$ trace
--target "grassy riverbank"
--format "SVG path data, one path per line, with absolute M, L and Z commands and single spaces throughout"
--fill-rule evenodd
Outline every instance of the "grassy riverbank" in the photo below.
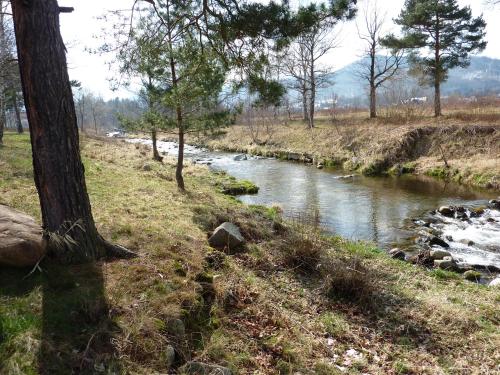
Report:
M 82 141 L 88 188 L 99 229 L 103 235 L 140 253 L 139 259 L 66 268 L 42 264 L 42 271 L 26 277 L 30 270 L 0 270 L 0 374 L 120 373 L 151 374 L 166 373 L 175 349 L 174 368 L 191 359 L 229 367 L 239 374 L 363 374 L 492 374 L 499 371 L 500 289 L 492 289 L 465 281 L 459 275 L 441 271 L 430 271 L 391 259 L 369 244 L 354 243 L 333 237 L 325 237 L 302 223 L 282 222 L 278 209 L 245 206 L 220 191 L 228 177 L 210 173 L 204 166 L 188 165 L 186 169 L 187 194 L 177 192 L 174 179 L 174 161 L 168 158 L 161 164 L 150 161 L 150 152 L 142 146 L 87 138 Z M 33 184 L 28 137 L 7 133 L 0 151 L 0 202 L 22 210 L 39 218 L 38 202 Z M 222 221 L 230 221 L 238 225 L 247 241 L 245 249 L 233 255 L 218 253 L 208 247 L 207 236 Z
M 423 174 L 490 189 L 500 190 L 500 125 L 482 120 L 471 120 L 455 116 L 443 118 L 439 120 L 424 118 L 401 123 L 381 119 L 373 121 L 352 115 L 340 118 L 333 122 L 326 118 L 319 118 L 315 129 L 309 131 L 301 121 L 291 121 L 288 125 L 260 126 L 254 125 L 251 132 L 248 126 L 232 126 L 214 136 L 192 138 L 190 142 L 201 144 L 215 149 L 264 155 L 270 155 L 285 159 L 313 161 L 328 166 L 338 166 L 368 175 L 391 173 L 408 173 Z

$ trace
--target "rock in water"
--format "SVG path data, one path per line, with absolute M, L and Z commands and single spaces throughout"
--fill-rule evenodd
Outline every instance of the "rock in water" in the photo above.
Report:
M 181 373 L 185 374 L 194 375 L 232 375 L 232 371 L 225 367 L 207 364 L 199 362 L 193 361 L 189 361 L 185 365 L 181 367 Z
M 6 206 L 0 205 L 0 265 L 19 267 L 33 267 L 46 253 L 46 242 L 42 236 L 42 228 L 37 224 L 33 218 L 23 213 Z
M 429 244 L 432 246 L 436 245 L 445 248 L 449 248 L 449 244 L 447 243 L 443 240 L 436 236 L 434 236 L 429 239 Z
M 234 158 L 235 161 L 243 161 L 248 160 L 248 158 L 246 154 L 242 154 L 240 155 L 236 155 Z
M 454 213 L 454 211 L 451 207 L 447 206 L 441 206 L 438 210 L 439 213 L 444 216 L 449 217 L 453 217 Z
M 493 199 L 489 201 L 489 206 L 494 209 L 500 209 L 500 197 L 497 199 Z
M 212 235 L 209 239 L 209 243 L 212 247 L 221 249 L 226 247 L 230 250 L 234 249 L 242 245 L 245 241 L 238 227 L 230 222 L 225 222 L 216 228 Z

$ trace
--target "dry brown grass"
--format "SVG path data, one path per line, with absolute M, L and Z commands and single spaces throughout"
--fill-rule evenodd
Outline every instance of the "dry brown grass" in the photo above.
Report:
M 499 179 L 500 173 L 500 111 L 493 110 L 479 113 L 454 111 L 447 112 L 443 118 L 435 119 L 430 116 L 418 117 L 409 121 L 401 121 L 383 117 L 373 120 L 368 120 L 364 112 L 346 113 L 338 115 L 334 121 L 320 115 L 315 129 L 309 129 L 298 119 L 274 128 L 272 137 L 264 144 L 254 141 L 245 126 L 233 126 L 217 137 L 193 138 L 192 142 L 204 144 L 211 148 L 283 157 L 289 152 L 297 153 L 310 156 L 316 162 L 340 165 L 347 169 L 357 169 L 366 174 L 387 172 L 391 167 L 411 162 L 417 172 L 433 174 L 434 169 L 445 166 L 445 160 L 456 169 L 449 177 L 461 182 L 494 189 L 500 189 Z M 484 165 L 489 165 L 486 171 Z M 468 161 L 465 165 L 462 160 Z
M 369 245 L 321 236 L 314 230 L 282 222 L 276 209 L 244 206 L 217 192 L 212 175 L 203 167 L 187 166 L 188 194 L 180 194 L 168 177 L 174 173 L 173 160 L 162 165 L 149 162 L 149 153 L 126 144 L 86 139 L 83 150 L 90 194 L 100 231 L 108 238 L 128 246 L 141 254 L 140 259 L 102 264 L 103 286 L 113 329 L 93 336 L 87 351 L 73 346 L 80 335 L 93 335 L 80 332 L 60 350 L 60 355 L 71 363 L 80 364 L 85 357 L 92 374 L 103 364 L 112 373 L 111 363 L 117 366 L 117 373 L 150 374 L 168 373 L 165 356 L 167 345 L 174 345 L 181 361 L 190 358 L 231 367 L 240 374 L 337 374 L 343 367 L 347 373 L 393 374 L 402 373 L 426 374 L 447 373 L 492 374 L 498 371 L 498 358 L 500 296 L 499 291 L 464 281 L 459 276 L 444 272 L 437 274 L 389 258 Z M 0 290 L 0 317 L 3 323 L 0 345 L 0 370 L 9 374 L 38 373 L 40 345 L 48 338 L 42 335 L 43 290 L 30 278 L 18 293 L 13 293 L 2 270 Z M 27 139 L 15 140 L 13 135 L 7 135 L 8 153 L 0 153 L 0 160 L 10 167 L 0 170 L 0 201 L 36 214 L 38 210 L 35 192 L 31 185 Z M 245 252 L 234 255 L 215 253 L 207 247 L 207 236 L 222 220 L 237 222 L 248 241 Z M 99 313 L 101 304 L 84 303 L 74 311 L 91 324 Z M 312 248 L 314 264 L 320 256 L 319 267 L 296 269 L 302 253 L 309 254 Z M 169 323 L 178 318 L 183 319 L 187 329 L 182 337 L 175 337 Z M 142 171 L 142 164 L 152 163 L 152 171 Z M 327 296 L 331 285 L 337 298 Z M 23 172 L 21 177 L 13 177 L 14 172 Z

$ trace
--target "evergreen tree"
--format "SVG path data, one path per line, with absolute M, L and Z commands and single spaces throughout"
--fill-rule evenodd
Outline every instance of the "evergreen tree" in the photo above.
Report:
M 485 34 L 486 24 L 482 16 L 473 19 L 470 7 L 460 7 L 456 0 L 406 0 L 405 5 L 395 22 L 402 27 L 403 36 L 399 38 L 391 35 L 384 39 L 384 45 L 394 49 L 408 49 L 412 50 L 409 57 L 409 61 L 414 70 L 422 73 L 422 82 L 435 87 L 435 117 L 441 116 L 440 85 L 447 80 L 449 70 L 456 67 L 467 67 L 470 63 L 469 53 L 480 51 L 486 47 Z

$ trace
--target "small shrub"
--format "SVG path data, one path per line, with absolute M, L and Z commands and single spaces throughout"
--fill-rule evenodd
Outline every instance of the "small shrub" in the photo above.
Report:
M 369 270 L 364 266 L 360 258 L 355 257 L 336 260 L 338 259 L 329 259 L 322 265 L 321 269 L 325 283 L 325 290 L 328 297 L 349 302 L 362 303 L 368 303 L 373 295 L 375 288 L 375 284 L 373 276 Z
M 279 246 L 283 262 L 286 267 L 292 268 L 305 273 L 315 272 L 322 256 L 324 247 L 324 243 L 321 239 L 319 232 L 312 228 L 295 224 L 288 230 Z

